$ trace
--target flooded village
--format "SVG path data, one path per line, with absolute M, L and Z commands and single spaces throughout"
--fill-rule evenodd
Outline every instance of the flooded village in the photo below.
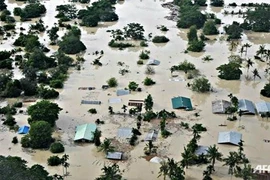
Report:
M 270 6 L 268 0 L 244 0 L 240 1 L 226 0 L 219 5 L 220 0 L 194 0 L 156 1 L 102 0 L 86 1 L 80 0 L 73 2 L 65 0 L 26 1 L 0 0 L 0 118 L 0 180 L 30 179 L 105 180 L 153 180 L 157 179 L 200 180 L 212 179 L 216 180 L 239 179 L 270 179 L 266 171 L 260 171 L 257 167 L 269 164 L 270 139 L 269 135 L 270 95 L 269 75 L 270 39 Z M 263 29 L 256 24 L 257 20 L 265 23 Z M 25 163 L 11 157 L 19 156 Z M 27 164 L 23 168 L 17 164 Z M 37 13 L 31 17 L 31 11 Z M 251 14 L 257 9 L 258 13 Z

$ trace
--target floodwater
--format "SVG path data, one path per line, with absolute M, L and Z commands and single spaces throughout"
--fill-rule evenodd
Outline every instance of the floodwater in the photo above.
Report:
M 220 65 L 228 62 L 228 57 L 232 54 L 238 54 L 240 46 L 234 51 L 230 52 L 229 43 L 225 41 L 224 35 L 209 37 L 213 40 L 206 44 L 205 51 L 201 53 L 183 53 L 187 47 L 186 30 L 177 28 L 176 23 L 163 18 L 169 14 L 169 9 L 162 8 L 161 4 L 168 1 L 141 1 L 137 0 L 120 2 L 116 6 L 116 12 L 119 16 L 119 21 L 112 23 L 102 23 L 96 28 L 81 27 L 82 33 L 82 40 L 87 47 L 84 57 L 86 61 L 83 65 L 81 71 L 72 70 L 69 78 L 66 82 L 64 88 L 56 102 L 63 108 L 57 122 L 57 127 L 62 128 L 53 135 L 65 144 L 66 153 L 70 156 L 70 166 L 68 170 L 70 174 L 66 179 L 71 180 L 92 180 L 101 173 L 101 168 L 112 163 L 104 158 L 103 154 L 97 151 L 93 144 L 79 145 L 72 142 L 76 126 L 84 123 L 93 122 L 98 118 L 106 122 L 99 127 L 102 132 L 102 139 L 116 137 L 118 127 L 137 127 L 134 119 L 127 116 L 108 116 L 108 106 L 112 106 L 115 112 L 122 111 L 121 106 L 127 103 L 129 99 L 144 99 L 150 92 L 154 101 L 154 111 L 165 109 L 172 112 L 171 98 L 175 96 L 186 96 L 191 98 L 196 110 L 191 112 L 175 111 L 179 118 L 175 120 L 167 127 L 174 134 L 166 139 L 159 138 L 155 143 L 159 146 L 158 152 L 160 157 L 167 157 L 181 160 L 181 153 L 191 137 L 191 132 L 173 127 L 178 125 L 182 121 L 192 124 L 201 123 L 207 127 L 208 131 L 203 133 L 199 144 L 209 146 L 217 143 L 218 132 L 229 130 L 241 132 L 245 142 L 244 150 L 252 165 L 263 164 L 269 164 L 268 160 L 270 156 L 268 151 L 269 145 L 262 140 L 269 137 L 269 122 L 256 116 L 242 116 L 241 121 L 232 122 L 226 121 L 226 115 L 213 115 L 211 111 L 211 101 L 218 99 L 228 99 L 228 94 L 232 93 L 239 98 L 249 99 L 256 103 L 260 101 L 269 99 L 260 96 L 259 92 L 268 80 L 264 76 L 265 64 L 255 61 L 255 65 L 248 70 L 250 77 L 252 69 L 257 68 L 263 79 L 246 80 L 247 70 L 243 67 L 243 75 L 240 81 L 229 81 L 221 80 L 217 77 L 218 73 L 215 69 Z M 132 22 L 141 23 L 144 27 L 146 36 L 150 33 L 157 36 L 165 33 L 155 27 L 163 24 L 169 28 L 165 35 L 171 40 L 167 43 L 159 45 L 149 42 L 149 47 L 144 48 L 138 47 L 121 50 L 109 48 L 110 35 L 107 30 L 122 28 L 127 24 Z M 142 157 L 145 143 L 141 142 L 134 148 L 127 151 L 128 161 L 118 162 L 124 177 L 130 180 L 163 179 L 158 177 L 159 165 L 148 162 Z M 46 165 L 47 158 L 51 156 L 51 152 L 36 150 L 34 152 L 22 150 L 19 144 L 14 146 L 11 142 L 13 136 L 22 137 L 12 132 L 8 131 L 4 126 L 0 126 L 1 155 L 19 155 L 28 161 L 30 166 L 38 162 L 45 167 L 51 174 L 62 173 L 62 167 L 53 168 Z M 215 92 L 205 94 L 193 93 L 186 85 L 189 81 L 183 73 L 179 73 L 179 81 L 169 81 L 171 74 L 168 68 L 185 60 L 185 59 L 195 64 L 200 73 L 209 79 Z M 111 77 L 117 77 L 120 89 L 127 87 L 130 81 L 136 81 L 142 88 L 142 92 L 134 92 L 130 95 L 121 96 L 122 104 L 109 104 L 107 99 L 116 97 L 115 88 L 104 91 L 100 88 Z M 142 83 L 145 77 L 145 65 L 137 65 L 137 60 L 142 49 L 150 50 L 150 57 L 161 60 L 161 64 L 155 68 L 155 74 L 150 76 L 157 84 L 150 87 L 144 87 Z M 253 58 L 260 44 L 265 44 L 269 49 L 270 33 L 257 33 L 245 32 L 240 44 L 249 43 L 253 45 L 243 57 Z M 69 2 L 61 0 L 55 1 L 42 1 L 46 5 L 47 13 L 42 19 L 50 29 L 57 21 L 54 17 L 56 15 L 55 6 Z M 221 32 L 224 25 L 237 21 L 241 23 L 242 19 L 237 15 L 224 15 L 221 8 L 208 7 L 203 9 L 208 12 L 214 12 L 225 24 L 218 28 Z M 202 179 L 202 173 L 206 166 L 194 167 L 186 169 L 186 179 Z M 228 168 L 217 162 L 216 171 L 213 176 L 214 179 L 229 179 Z M 91 53 L 102 50 L 105 52 L 101 60 L 103 67 L 95 67 L 90 64 L 96 57 Z M 89 105 L 80 105 L 81 99 L 99 100 L 103 103 L 99 106 Z M 158 125 L 143 122 L 141 129 L 143 134 L 140 140 L 142 140 L 150 128 L 154 128 Z M 237 150 L 236 146 L 218 145 L 219 149 L 225 156 L 232 150 Z M 12 44 L 17 35 L 13 39 L 3 40 L 0 49 L 12 50 Z M 15 117 L 19 125 L 27 124 L 27 115 L 22 114 Z M 12 0 L 8 0 L 9 11 L 22 4 Z M 78 91 L 79 86 L 93 86 L 97 89 L 93 91 Z M 18 22 L 16 28 L 20 33 L 19 26 L 27 27 L 38 18 L 29 22 Z M 46 33 L 40 36 L 41 42 L 48 46 L 49 43 Z M 118 73 L 119 69 L 125 67 L 131 72 L 123 76 Z M 215 60 L 208 62 L 204 62 L 200 59 L 209 54 Z M 96 108 L 98 112 L 96 115 L 91 115 L 86 112 L 91 108 Z M 19 70 L 15 68 L 13 77 L 18 78 L 22 76 Z M 50 55 L 58 48 L 49 46 L 51 50 Z M 116 65 L 119 61 L 124 62 L 124 67 Z M 225 10 L 231 11 L 233 8 L 225 6 Z M 195 111 L 199 113 L 199 117 L 194 116 Z M 255 2 L 255 1 L 242 0 L 241 2 Z M 27 108 L 30 104 L 25 104 L 23 109 Z M 58 35 L 63 35 L 65 31 L 61 31 Z M 226 123 L 226 127 L 217 126 Z M 76 4 L 79 9 L 84 7 Z M 226 0 L 226 4 L 233 2 Z M 238 127 L 244 125 L 244 129 Z M 127 142 L 122 142 L 123 146 Z

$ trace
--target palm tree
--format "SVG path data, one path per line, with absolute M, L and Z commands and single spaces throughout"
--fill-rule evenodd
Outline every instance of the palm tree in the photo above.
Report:
M 148 144 L 147 142 L 145 149 L 144 147 L 145 154 L 149 155 L 154 154 L 157 152 L 157 146 L 154 145 L 151 139 L 150 141 L 149 139 Z
M 241 47 L 239 52 L 241 56 L 241 58 L 244 51 L 245 53 L 244 47 L 245 46 L 241 46 Z
M 96 146 L 100 146 L 101 142 L 100 139 L 101 135 L 101 131 L 97 129 L 93 132 L 92 131 L 93 137 L 93 141 Z
M 261 57 L 262 59 L 262 57 L 265 53 L 266 52 L 265 45 L 260 45 L 259 49 L 256 53 L 257 57 L 258 56 L 260 55 Z
M 188 169 L 188 167 L 190 164 L 192 160 L 194 160 L 195 155 L 194 154 L 194 153 L 190 151 L 192 150 L 185 148 L 187 147 L 184 147 L 184 151 L 185 152 L 181 153 L 182 158 L 181 163 L 180 161 L 182 167 Z
M 203 172 L 203 180 L 212 180 L 211 176 L 209 175 L 211 175 L 213 170 L 213 166 L 212 165 L 208 165 L 206 170 L 204 171 Z
M 232 52 L 235 48 L 236 46 L 237 48 L 238 43 L 235 41 L 230 41 L 230 51 Z
M 109 110 L 109 114 L 113 114 L 114 112 L 113 113 L 113 109 L 110 105 L 108 109 Z
M 246 56 L 247 54 L 247 49 L 252 46 L 250 45 L 252 44 L 246 43 L 242 46 L 246 48 L 245 53 Z
M 214 167 L 215 163 L 216 159 L 217 160 L 221 161 L 222 159 L 222 153 L 219 152 L 218 149 L 214 143 L 214 146 L 210 146 L 207 151 L 207 156 L 212 163 L 213 171 L 215 171 Z
M 184 180 L 185 179 L 184 175 L 185 173 L 181 166 L 180 167 L 179 163 L 174 161 L 174 159 L 168 159 L 167 166 L 168 164 L 168 175 L 170 179 Z
M 159 177 L 163 176 L 164 180 L 165 180 L 167 175 L 168 175 L 169 171 L 169 168 L 167 162 L 163 161 L 162 160 L 161 165 L 159 169 L 159 173 L 158 177 Z
M 243 168 L 238 167 L 236 168 L 237 172 L 236 170 L 235 175 L 236 177 L 240 177 L 244 179 L 242 180 L 250 180 L 254 179 L 254 175 L 253 170 L 250 164 L 247 164 L 245 163 Z
M 254 62 L 249 58 L 248 57 L 246 66 L 247 68 L 247 74 L 248 72 L 250 67 L 253 67 Z
M 52 177 L 53 180 L 64 180 L 63 176 L 56 174 L 55 173 Z
M 118 165 L 114 163 L 112 166 L 105 166 L 101 169 L 103 172 L 103 174 L 98 178 L 95 179 L 97 180 L 120 180 L 122 179 L 122 175 L 120 174 L 120 170 Z
M 105 152 L 106 155 L 108 152 L 114 152 L 115 147 L 111 145 L 111 140 L 110 140 L 106 138 L 105 138 L 104 142 L 101 144 L 98 151 L 100 152 L 101 151 Z
M 63 167 L 63 176 L 67 175 L 67 169 L 69 167 L 69 163 L 67 163 L 68 158 L 69 160 L 69 155 L 65 154 L 64 154 L 61 159 L 61 163 Z M 64 168 L 66 171 L 66 172 L 64 172 Z
M 231 176 L 231 178 L 234 173 L 234 169 L 235 167 L 238 163 L 238 154 L 235 152 L 229 152 L 229 156 L 228 157 L 223 159 L 223 161 L 226 163 L 222 166 L 229 166 L 228 174 L 232 175 Z
M 123 109 L 123 111 L 125 114 L 127 110 L 127 106 L 125 105 L 123 105 L 121 109 Z
M 270 58 L 270 50 L 269 49 L 265 51 L 265 56 L 267 62 Z
M 254 80 L 255 82 L 255 78 L 258 77 L 261 79 L 261 75 L 260 77 L 258 70 L 256 68 L 252 71 Z

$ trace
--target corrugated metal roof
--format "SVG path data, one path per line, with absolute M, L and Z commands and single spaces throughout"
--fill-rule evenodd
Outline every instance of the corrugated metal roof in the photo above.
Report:
M 108 152 L 106 156 L 107 159 L 121 160 L 122 158 L 123 153 L 121 152 Z
M 190 98 L 179 96 L 180 97 L 175 97 L 171 99 L 173 108 L 175 109 L 179 109 L 183 108 L 187 110 L 191 110 L 193 109 L 192 104 Z
M 206 155 L 209 148 L 208 146 L 198 146 L 198 147 L 195 152 L 196 155 L 202 155 L 202 154 Z
M 148 59 L 147 65 L 159 65 L 160 63 L 160 61 L 155 59 L 150 59 L 149 61 Z
M 23 126 L 19 128 L 18 133 L 19 134 L 27 134 L 29 131 L 30 127 L 28 126 Z
M 85 100 L 81 100 L 81 104 L 95 104 L 100 105 L 101 103 L 101 101 L 97 101 Z
M 239 146 L 238 145 L 238 144 L 242 138 L 242 134 L 237 132 L 232 131 L 229 131 L 225 132 L 219 132 L 218 141 L 219 144 L 231 144 Z
M 118 96 L 126 95 L 130 94 L 130 91 L 129 90 L 119 89 L 119 91 L 118 89 L 116 93 L 117 95 Z
M 214 100 L 216 101 L 212 101 L 212 112 L 218 114 L 220 114 L 225 113 L 226 109 L 232 104 L 228 101 L 224 100 Z
M 240 99 L 239 102 L 238 106 L 238 110 L 241 110 L 243 114 L 254 114 L 256 113 L 255 108 L 253 102 L 245 99 Z
M 151 141 L 149 140 L 154 141 L 156 140 L 158 135 L 158 131 L 157 130 L 153 130 L 149 132 L 145 138 L 145 141 Z
M 132 128 L 123 127 L 118 129 L 118 133 L 117 136 L 123 138 L 131 138 L 132 136 Z
M 94 137 L 93 134 L 97 128 L 96 125 L 97 124 L 90 123 L 89 124 L 85 124 L 77 126 L 76 129 L 76 133 L 74 139 L 74 141 L 83 140 L 85 140 L 92 141 Z
M 270 112 L 270 103 L 268 102 L 263 101 L 263 102 L 256 103 L 255 105 L 257 110 L 259 114 L 264 114 L 268 112 Z

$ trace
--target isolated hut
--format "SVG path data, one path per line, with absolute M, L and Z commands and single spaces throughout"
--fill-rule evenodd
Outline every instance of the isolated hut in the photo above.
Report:
M 145 140 L 146 141 L 155 141 L 157 138 L 158 134 L 158 130 L 152 130 L 146 135 Z
M 116 92 L 117 96 L 121 96 L 130 94 L 130 91 L 128 90 L 122 89 L 118 89 Z
M 129 100 L 128 102 L 128 106 L 142 107 L 144 103 L 144 100 Z
M 99 105 L 101 104 L 101 101 L 91 100 L 81 100 L 81 104 L 86 104 Z
M 155 59 L 150 59 L 149 61 L 148 59 L 147 65 L 159 65 L 160 63 L 160 61 Z
M 173 109 L 184 109 L 188 111 L 191 110 L 193 110 L 192 104 L 190 98 L 179 96 L 180 97 L 175 97 L 171 99 L 172 103 Z
M 230 144 L 239 146 L 238 145 L 238 144 L 242 138 L 242 134 L 237 132 L 232 131 L 229 131 L 225 132 L 219 132 L 218 141 L 219 144 Z
M 198 146 L 198 147 L 195 152 L 196 155 L 203 155 L 201 154 L 206 155 L 209 148 L 208 146 Z
M 21 126 L 18 131 L 18 134 L 27 134 L 29 131 L 30 127 L 28 126 Z
M 216 101 L 212 101 L 212 112 L 215 114 L 224 114 L 226 113 L 226 109 L 231 106 L 231 103 L 229 101 L 223 100 L 214 100 Z
M 122 127 L 123 128 L 119 128 L 118 131 L 117 136 L 121 138 L 131 138 L 133 133 L 132 132 L 132 128 Z
M 256 114 L 255 107 L 252 101 L 250 101 L 245 99 L 241 99 L 239 100 L 238 111 L 241 110 L 242 112 L 242 114 L 249 114 L 254 115 Z
M 255 104 L 257 111 L 260 115 L 264 115 L 268 113 L 270 113 L 270 103 L 268 102 L 262 101 L 264 102 L 260 102 Z
M 122 152 L 108 152 L 106 156 L 107 159 L 116 160 L 122 160 L 123 154 Z
M 90 124 L 85 124 L 77 126 L 76 129 L 76 133 L 74 139 L 74 141 L 88 141 L 88 142 L 93 140 L 94 137 L 93 134 L 96 130 L 97 129 L 96 124 L 92 123 L 88 123 Z

